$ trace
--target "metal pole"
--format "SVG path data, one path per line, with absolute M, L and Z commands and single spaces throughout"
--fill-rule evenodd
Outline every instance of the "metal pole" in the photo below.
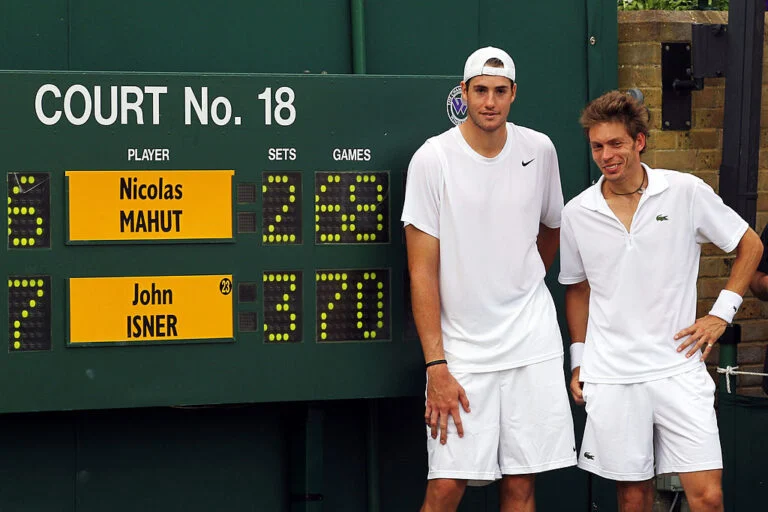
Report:
M 722 163 L 720 169 L 720 194 L 724 201 L 754 227 L 756 214 L 760 126 L 762 66 L 765 0 L 731 0 L 728 21 L 729 44 L 726 77 Z
M 351 17 L 352 41 L 353 74 L 366 74 L 366 54 L 365 31 L 365 23 L 364 10 L 365 0 L 351 0 Z

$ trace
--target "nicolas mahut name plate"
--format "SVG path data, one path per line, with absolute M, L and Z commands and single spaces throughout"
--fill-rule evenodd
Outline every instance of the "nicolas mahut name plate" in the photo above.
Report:
M 180 170 L 176 171 L 67 171 L 68 201 L 68 240 L 72 242 L 216 239 L 232 239 L 232 170 L 217 170 L 195 171 Z
M 69 344 L 166 342 L 170 343 L 188 340 L 233 340 L 233 322 L 232 275 L 197 275 L 191 276 L 69 278 L 69 305 L 70 323 Z

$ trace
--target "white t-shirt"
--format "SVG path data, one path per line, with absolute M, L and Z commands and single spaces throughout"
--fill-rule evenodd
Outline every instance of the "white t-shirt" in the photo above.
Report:
M 506 144 L 497 157 L 486 158 L 473 151 L 456 127 L 426 141 L 413 157 L 408 170 L 405 204 L 401 220 L 440 240 L 440 280 L 441 320 L 444 350 L 451 370 L 465 372 L 488 372 L 523 366 L 561 356 L 562 343 L 552 299 L 543 281 L 545 271 L 536 243 L 540 222 L 551 228 L 559 227 L 563 201 L 555 148 L 548 137 L 535 131 L 508 123 Z
M 699 266 L 700 244 L 710 242 L 727 252 L 734 250 L 748 227 L 747 223 L 721 200 L 707 184 L 695 176 L 674 171 L 648 168 L 644 164 L 648 177 L 648 188 L 642 196 L 628 232 L 608 206 L 601 192 L 603 178 L 569 202 L 564 209 L 561 230 L 561 271 L 558 281 L 567 285 L 587 280 L 591 288 L 586 342 L 580 376 L 583 381 L 598 383 L 632 383 L 648 381 L 683 373 L 703 364 L 697 356 L 685 358 L 686 351 L 678 353 L 676 349 L 682 341 L 672 339 L 677 332 L 695 323 L 697 298 L 696 285 Z

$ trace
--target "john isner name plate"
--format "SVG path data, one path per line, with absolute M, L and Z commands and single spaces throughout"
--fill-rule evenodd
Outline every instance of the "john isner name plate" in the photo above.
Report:
M 233 339 L 233 322 L 232 275 L 198 275 L 187 276 L 75 278 L 69 279 L 69 344 L 94 343 L 110 343 L 173 342 L 186 340 Z

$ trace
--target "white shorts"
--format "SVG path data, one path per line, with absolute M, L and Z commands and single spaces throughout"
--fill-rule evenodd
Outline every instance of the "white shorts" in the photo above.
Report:
M 484 485 L 505 475 L 528 474 L 576 465 L 576 453 L 573 423 L 565 382 L 562 356 L 519 368 L 487 373 L 461 373 L 453 375 L 465 390 L 470 403 L 471 413 L 460 410 L 465 436 L 459 439 L 453 420 L 449 417 L 447 443 L 441 446 L 440 437 L 432 440 L 429 425 L 426 430 L 429 465 L 428 479 L 446 478 L 470 480 L 470 485 Z
M 714 408 L 714 383 L 703 365 L 695 370 L 663 379 L 633 384 L 606 384 L 584 383 L 583 393 L 586 404 L 587 420 L 579 458 L 579 467 L 605 478 L 621 481 L 642 481 L 654 477 L 654 454 L 657 474 L 701 471 L 723 468 L 717 421 Z

